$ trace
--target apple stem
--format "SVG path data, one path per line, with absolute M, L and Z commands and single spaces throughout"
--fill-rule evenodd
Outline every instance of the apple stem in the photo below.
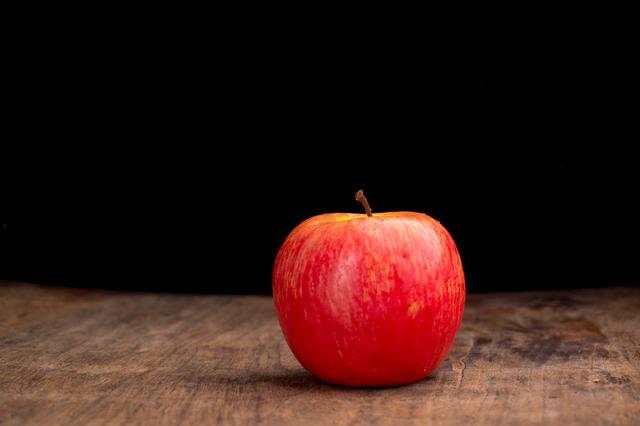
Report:
M 362 190 L 359 190 L 355 195 L 355 199 L 360 202 L 363 206 L 368 217 L 372 217 L 372 211 L 370 206 Z

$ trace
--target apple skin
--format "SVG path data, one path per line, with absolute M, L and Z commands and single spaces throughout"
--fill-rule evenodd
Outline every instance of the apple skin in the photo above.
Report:
M 372 215 L 335 213 L 315 216 L 298 225 L 285 240 L 275 260 L 272 284 L 275 304 L 280 324 L 287 342 L 299 362 L 310 372 L 324 381 L 341 385 L 369 387 L 396 386 L 421 380 L 436 368 L 449 352 L 462 320 L 465 298 L 465 281 L 460 256 L 452 238 L 440 223 L 426 215 L 412 212 L 389 212 Z

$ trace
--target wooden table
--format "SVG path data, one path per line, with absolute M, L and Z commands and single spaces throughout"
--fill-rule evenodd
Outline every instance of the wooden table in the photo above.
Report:
M 469 295 L 463 325 L 450 356 L 429 378 L 410 386 L 381 389 L 357 389 L 332 386 L 313 378 L 293 358 L 279 329 L 270 297 L 253 297 L 130 293 L 48 287 L 26 284 L 0 283 L 0 424 L 80 424 L 299 424 L 458 424 L 462 425 L 529 424 L 549 425 L 640 424 L 640 287 L 554 292 Z

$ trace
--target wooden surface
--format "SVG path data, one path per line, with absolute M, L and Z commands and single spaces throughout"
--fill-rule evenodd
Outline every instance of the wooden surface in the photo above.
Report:
M 410 386 L 382 389 L 351 389 L 324 384 L 307 373 L 294 359 L 280 333 L 271 298 L 218 296 L 123 293 L 0 283 L 0 424 L 128 424 L 360 424 L 440 424 L 481 425 L 510 424 L 571 425 L 600 424 L 640 424 L 640 288 L 554 292 L 469 295 L 463 325 L 450 356 L 429 378 Z

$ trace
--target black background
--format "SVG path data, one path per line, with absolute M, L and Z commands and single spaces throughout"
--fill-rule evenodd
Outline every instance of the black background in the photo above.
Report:
M 80 70 L 70 74 L 63 58 L 43 59 L 44 68 L 31 64 L 16 68 L 7 83 L 10 111 L 5 118 L 0 201 L 0 278 L 69 285 L 139 290 L 269 294 L 272 264 L 278 248 L 290 230 L 308 216 L 329 212 L 360 212 L 353 193 L 363 187 L 375 211 L 408 210 L 424 212 L 443 222 L 459 246 L 470 291 L 541 289 L 640 284 L 638 161 L 631 145 L 638 140 L 633 107 L 636 81 L 627 54 L 586 40 L 542 47 L 516 44 L 497 50 L 490 41 L 474 40 L 460 49 L 361 40 L 353 43 L 291 42 L 285 45 L 260 37 L 229 46 L 222 43 L 202 54 L 201 49 L 139 50 L 96 60 L 101 71 L 87 79 Z

